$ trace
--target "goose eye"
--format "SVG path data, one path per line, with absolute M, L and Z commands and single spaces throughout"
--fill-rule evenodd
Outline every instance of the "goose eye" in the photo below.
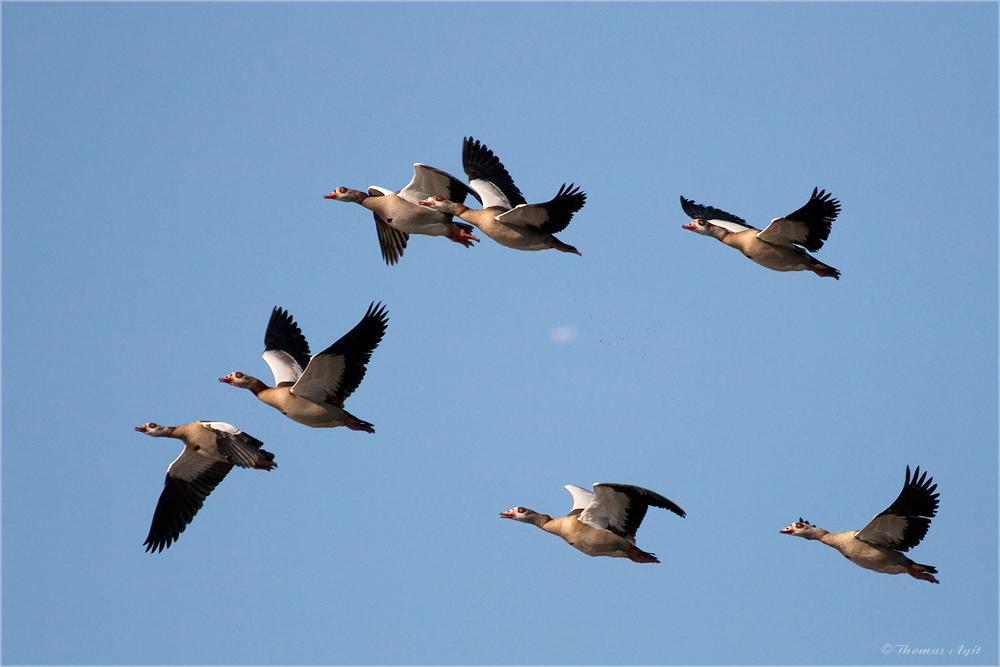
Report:
M 237 372 L 234 374 L 236 378 L 241 378 L 245 375 L 244 374 L 240 372 Z
M 155 423 L 148 423 L 146 426 L 150 428 L 158 428 L 158 425 Z
M 518 513 L 523 513 L 527 510 L 523 507 L 518 507 L 517 510 Z

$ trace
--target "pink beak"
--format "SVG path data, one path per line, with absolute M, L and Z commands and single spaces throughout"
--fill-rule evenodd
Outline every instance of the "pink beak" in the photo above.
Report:
M 336 199 L 336 197 L 335 192 L 331 191 L 331 192 L 325 195 L 324 196 L 325 199 Z
M 228 376 L 219 379 L 220 382 L 231 384 L 232 382 L 231 378 Z
M 682 226 L 683 229 L 692 230 L 696 228 L 695 224 L 693 221 Z
M 513 518 L 514 514 L 513 510 L 508 510 L 503 512 L 502 513 L 501 511 L 500 516 L 504 518 Z

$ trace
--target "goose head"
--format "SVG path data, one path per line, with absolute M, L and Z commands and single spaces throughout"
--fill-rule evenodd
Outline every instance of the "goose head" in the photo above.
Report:
M 451 215 L 458 215 L 468 207 L 451 201 L 439 195 L 434 195 L 418 202 L 421 205 L 443 213 Z
M 165 437 L 169 436 L 173 429 L 170 427 L 161 426 L 155 423 L 147 423 L 141 426 L 135 427 L 136 431 L 141 432 L 154 437 Z
M 702 219 L 696 219 L 682 226 L 682 228 L 702 235 L 706 235 L 721 238 L 730 232 L 724 228 Z
M 825 531 L 810 524 L 800 517 L 798 521 L 791 524 L 778 532 L 782 534 L 787 534 L 799 536 L 808 539 L 818 539 Z
M 523 522 L 528 523 L 536 523 L 536 518 L 542 515 L 530 509 L 523 507 L 516 507 L 500 513 L 501 517 Z
M 324 196 L 325 199 L 330 199 L 347 202 L 360 203 L 369 196 L 365 193 L 344 187 L 338 187 Z
M 245 388 L 249 388 L 259 381 L 256 378 L 240 372 L 233 372 L 219 379 L 219 381 L 236 387 Z

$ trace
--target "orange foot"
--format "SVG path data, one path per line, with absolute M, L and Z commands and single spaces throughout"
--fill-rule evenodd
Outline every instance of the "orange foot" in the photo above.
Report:
M 907 571 L 908 574 L 915 578 L 928 581 L 932 583 L 940 583 L 931 573 L 920 570 L 911 565 Z
M 446 237 L 453 241 L 461 244 L 467 247 L 472 247 L 474 241 L 478 242 L 479 240 L 476 236 L 456 225 L 449 225 L 449 232 Z
M 374 433 L 374 427 L 371 423 L 352 417 L 350 417 L 344 421 L 346 426 L 352 430 L 360 431 L 364 431 L 368 433 Z

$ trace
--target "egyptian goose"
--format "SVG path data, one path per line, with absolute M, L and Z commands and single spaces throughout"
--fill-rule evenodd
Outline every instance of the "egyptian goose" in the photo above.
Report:
M 830 194 L 814 189 L 811 198 L 803 207 L 784 217 L 775 219 L 761 232 L 738 217 L 715 208 L 698 204 L 681 196 L 681 208 L 693 220 L 681 227 L 700 234 L 713 236 L 725 244 L 736 248 L 753 261 L 767 268 L 777 271 L 795 271 L 810 270 L 820 276 L 827 276 L 839 279 L 840 272 L 809 255 L 802 247 L 814 253 L 821 248 L 829 235 L 832 223 L 840 211 L 839 201 L 831 198 Z
M 659 563 L 653 554 L 645 552 L 635 546 L 635 534 L 649 506 L 667 509 L 682 517 L 686 514 L 680 507 L 657 493 L 636 486 L 607 483 L 596 483 L 593 492 L 571 485 L 564 486 L 571 493 L 574 503 L 572 510 L 564 517 L 554 518 L 523 507 L 512 508 L 501 513 L 501 517 L 532 524 L 567 541 L 570 545 L 590 556 L 626 557 L 635 562 L 644 563 Z
M 403 254 L 410 234 L 420 234 L 432 236 L 444 236 L 469 248 L 479 239 L 473 235 L 471 226 L 453 221 L 451 215 L 419 206 L 421 200 L 434 195 L 440 195 L 457 202 L 463 202 L 468 193 L 475 195 L 465 183 L 445 172 L 429 166 L 417 163 L 414 167 L 414 176 L 406 187 L 397 192 L 371 185 L 366 193 L 340 186 L 323 197 L 327 199 L 358 203 L 373 212 L 382 255 L 387 265 L 396 264 Z
M 928 478 L 926 472 L 921 475 L 919 465 L 912 476 L 908 465 L 903 489 L 895 501 L 885 510 L 873 518 L 862 530 L 832 533 L 809 524 L 801 518 L 780 531 L 783 534 L 795 535 L 811 540 L 818 540 L 836 549 L 857 565 L 880 573 L 895 574 L 906 573 L 915 578 L 937 583 L 935 567 L 916 563 L 901 553 L 919 544 L 925 535 L 938 507 L 938 494 L 932 478 Z
M 163 426 L 153 423 L 147 423 L 134 429 L 153 437 L 167 437 L 179 439 L 186 445 L 179 457 L 168 466 L 165 484 L 154 512 L 150 531 L 144 543 L 147 552 L 160 552 L 175 542 L 201 507 L 205 499 L 234 466 L 268 471 L 277 466 L 273 461 L 274 455 L 261 448 L 262 442 L 224 422 L 196 421 L 178 426 Z
M 513 249 L 533 251 L 551 248 L 570 253 L 581 254 L 576 248 L 560 241 L 553 235 L 567 227 L 574 213 L 582 208 L 587 196 L 572 184 L 562 186 L 555 197 L 548 202 L 529 205 L 498 158 L 484 145 L 470 137 L 463 140 L 463 167 L 470 180 L 470 185 L 483 205 L 483 209 L 471 209 L 460 202 L 437 194 L 422 200 L 420 204 L 440 212 L 456 216 L 473 225 L 500 244 Z
M 366 372 L 366 364 L 386 331 L 387 315 L 382 304 L 372 304 L 362 319 L 354 328 L 325 350 L 311 357 L 307 341 L 288 312 L 277 307 L 273 309 L 265 334 L 265 350 L 262 356 L 271 369 L 276 385 L 271 388 L 256 378 L 237 371 L 219 379 L 221 382 L 248 389 L 263 402 L 275 408 L 293 420 L 311 427 L 329 427 L 346 426 L 351 429 L 374 433 L 373 425 L 354 416 L 344 410 L 344 402 L 360 384 Z

